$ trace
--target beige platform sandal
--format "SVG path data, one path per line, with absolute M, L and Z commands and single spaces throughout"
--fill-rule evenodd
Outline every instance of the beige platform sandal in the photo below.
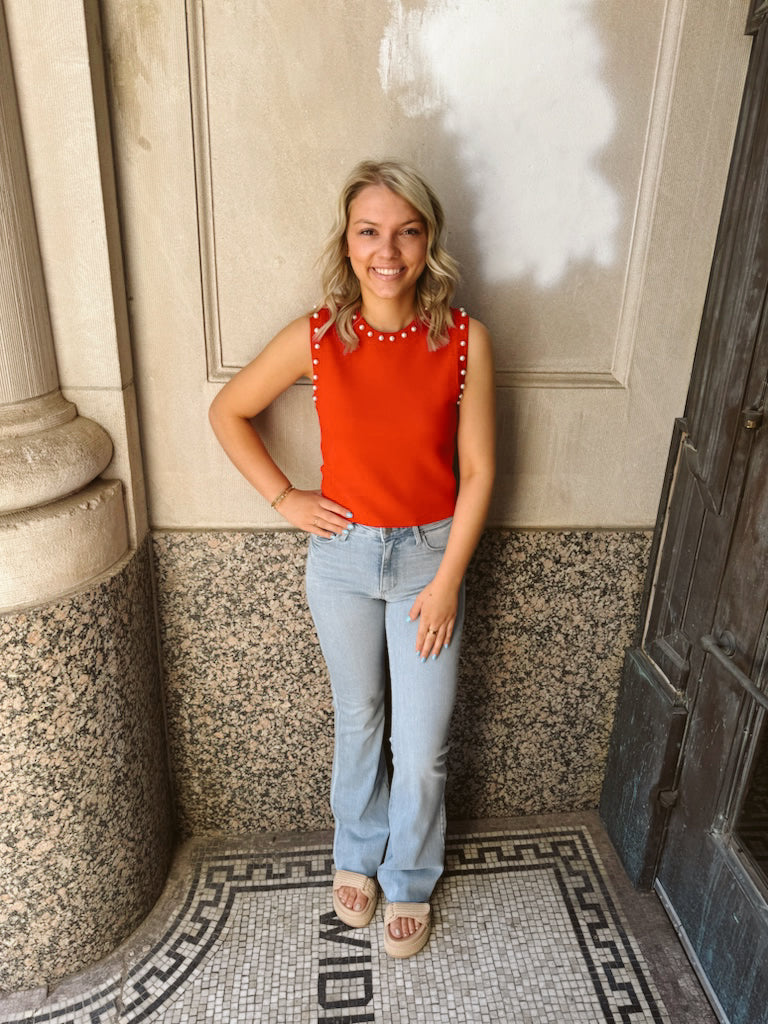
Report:
M 411 956 L 420 951 L 426 944 L 431 931 L 431 909 L 429 903 L 418 903 L 396 902 L 387 904 L 384 917 L 384 943 L 386 951 L 390 956 L 397 958 L 403 958 Z M 390 932 L 389 925 L 398 918 L 410 918 L 422 926 L 413 935 L 399 939 L 392 937 Z
M 340 870 L 335 873 L 333 884 L 333 907 L 337 916 L 343 923 L 355 928 L 363 927 L 369 924 L 375 912 L 377 903 L 379 890 L 376 880 L 362 874 L 344 870 Z M 368 902 L 363 910 L 357 911 L 348 908 L 342 903 L 337 891 L 342 887 L 348 887 L 357 889 L 367 898 Z

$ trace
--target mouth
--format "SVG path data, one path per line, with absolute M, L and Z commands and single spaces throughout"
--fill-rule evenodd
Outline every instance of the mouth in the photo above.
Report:
M 389 279 L 399 276 L 405 272 L 405 268 L 403 267 L 392 268 L 378 267 L 374 267 L 370 269 L 374 275 Z

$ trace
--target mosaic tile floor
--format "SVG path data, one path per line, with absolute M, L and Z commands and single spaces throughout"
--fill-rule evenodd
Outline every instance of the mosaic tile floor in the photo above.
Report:
M 332 863 L 329 843 L 257 853 L 240 842 L 194 845 L 140 938 L 91 972 L 65 983 L 32 1009 L 2 1012 L 2 1024 L 92 1024 L 234 1022 L 284 1024 L 433 1024 L 489 1021 L 558 1024 L 673 1022 L 662 1002 L 637 941 L 630 935 L 587 827 L 567 826 L 466 834 L 448 839 L 446 874 L 433 898 L 435 927 L 426 951 L 411 959 L 394 962 L 383 953 L 381 907 L 369 929 L 351 930 L 341 924 L 330 909 Z

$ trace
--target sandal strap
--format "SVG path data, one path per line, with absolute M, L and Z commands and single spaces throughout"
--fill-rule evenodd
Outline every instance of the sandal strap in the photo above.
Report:
M 335 874 L 333 882 L 333 891 L 337 891 L 340 887 L 348 887 L 357 889 L 365 896 L 369 899 L 376 898 L 378 891 L 376 880 L 362 874 L 345 870 L 338 870 Z
M 385 909 L 385 924 L 389 924 L 394 920 L 398 918 L 409 918 L 426 925 L 430 920 L 431 908 L 429 903 L 395 902 L 393 903 L 388 903 Z

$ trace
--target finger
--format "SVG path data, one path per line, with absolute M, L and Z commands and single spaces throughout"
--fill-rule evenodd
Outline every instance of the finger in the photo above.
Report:
M 352 519 L 353 515 L 352 511 L 341 505 L 327 498 L 322 498 L 320 504 L 321 508 L 346 520 Z
M 418 649 L 422 662 L 425 662 L 429 656 L 434 654 L 440 648 L 439 639 L 441 634 L 440 630 L 433 627 L 423 627 L 418 631 L 422 642 L 418 645 Z
M 337 535 L 352 527 L 348 520 L 344 520 L 334 513 L 330 512 L 320 505 L 314 511 L 312 518 L 311 525 L 313 529 L 321 530 L 324 534 Z
M 350 529 L 352 525 L 348 519 L 344 519 L 334 513 L 321 509 L 317 516 L 318 523 L 324 528 L 338 534 L 346 530 Z
M 441 626 L 437 631 L 432 638 L 433 642 L 430 654 L 432 660 L 436 660 L 439 656 L 444 644 L 445 631 L 445 627 Z
M 443 638 L 443 648 L 449 648 L 455 624 L 455 619 L 451 619 L 446 625 L 445 634 Z
M 434 641 L 431 652 L 431 656 L 432 660 L 437 660 L 441 652 L 449 646 L 455 623 L 455 618 L 451 618 L 438 629 L 434 637 Z
M 432 648 L 428 655 L 433 661 L 437 660 L 443 648 L 443 640 L 445 633 L 444 628 L 442 628 L 434 635 Z
M 422 617 L 418 623 L 418 628 L 416 642 L 416 651 L 421 656 L 423 648 L 426 642 L 427 632 L 428 626 Z
M 312 534 L 328 539 L 332 537 L 338 532 L 344 532 L 340 530 L 333 530 L 322 520 L 320 516 L 314 515 L 307 527 L 307 531 Z

